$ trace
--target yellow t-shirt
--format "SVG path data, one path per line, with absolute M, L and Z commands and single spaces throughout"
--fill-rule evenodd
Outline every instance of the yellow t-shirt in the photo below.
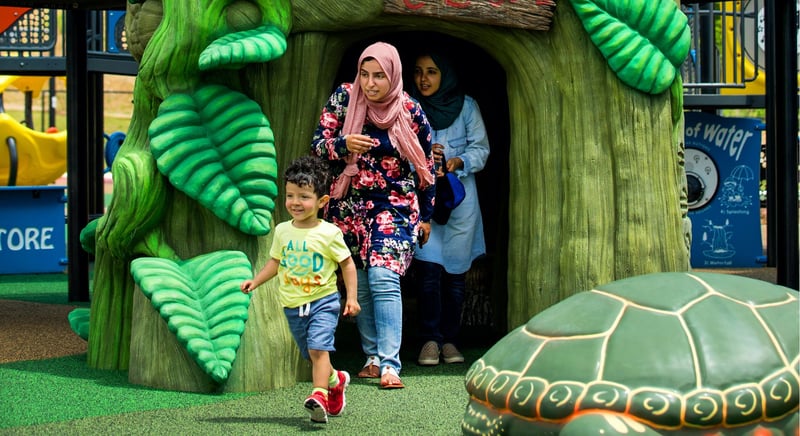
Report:
M 279 300 L 283 307 L 293 308 L 314 301 L 338 291 L 335 274 L 340 262 L 352 255 L 344 241 L 341 230 L 336 226 L 326 221 L 320 220 L 319 225 L 312 228 L 302 229 L 294 227 L 291 221 L 282 222 L 276 226 L 273 242 L 270 251 L 270 256 L 280 262 L 278 270 L 279 287 L 280 293 Z

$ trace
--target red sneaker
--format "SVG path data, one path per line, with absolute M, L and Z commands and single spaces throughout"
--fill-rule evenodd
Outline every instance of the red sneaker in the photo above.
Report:
M 311 395 L 307 397 L 304 403 L 304 407 L 309 414 L 311 421 L 321 423 L 327 423 L 327 401 L 324 395 L 318 391 L 314 391 Z
M 328 401 L 328 413 L 332 416 L 339 416 L 342 412 L 346 404 L 345 391 L 350 381 L 350 376 L 348 372 L 344 371 L 337 371 L 338 383 L 335 387 L 329 388 Z

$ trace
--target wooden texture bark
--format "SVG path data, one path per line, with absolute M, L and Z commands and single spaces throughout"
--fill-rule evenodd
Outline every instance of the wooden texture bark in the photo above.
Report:
M 384 11 L 391 14 L 422 16 L 429 16 L 448 20 L 472 22 L 488 25 L 535 30 L 549 30 L 556 2 L 551 0 L 519 0 L 506 2 L 501 0 L 497 1 L 470 1 L 424 0 L 411 1 L 407 0 L 384 0 Z

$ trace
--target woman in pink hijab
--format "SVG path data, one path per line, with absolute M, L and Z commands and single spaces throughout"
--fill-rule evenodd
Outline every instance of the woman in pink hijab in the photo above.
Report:
M 336 178 L 331 188 L 331 199 L 325 217 L 340 227 L 358 268 L 358 300 L 362 310 L 356 319 L 367 360 L 358 377 L 381 377 L 381 387 L 387 389 L 405 387 L 399 377 L 401 366 L 399 355 L 402 332 L 402 307 L 400 280 L 411 262 L 415 245 L 426 243 L 429 232 L 435 191 L 430 126 L 418 103 L 403 92 L 402 67 L 398 51 L 390 44 L 378 42 L 366 48 L 359 58 L 357 75 L 353 83 L 343 83 L 332 94 L 323 108 L 311 145 L 311 152 L 328 161 Z

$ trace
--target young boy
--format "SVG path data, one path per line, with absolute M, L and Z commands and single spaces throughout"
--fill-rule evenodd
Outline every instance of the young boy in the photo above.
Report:
M 312 421 L 326 423 L 328 415 L 339 416 L 345 406 L 345 392 L 351 378 L 346 371 L 337 371 L 332 366 L 329 353 L 334 351 L 334 335 L 341 307 L 337 285 L 336 268 L 340 266 L 347 294 L 342 316 L 355 316 L 361 311 L 357 299 L 357 287 L 356 268 L 339 227 L 318 218 L 318 212 L 329 200 L 328 190 L 331 184 L 327 164 L 317 157 L 303 156 L 292 162 L 285 172 L 286 194 L 285 206 L 293 219 L 276 225 L 269 260 L 253 279 L 244 281 L 240 286 L 242 292 L 248 293 L 271 278 L 279 276 L 279 298 L 293 336 L 304 358 L 310 359 L 312 366 L 313 391 L 303 403 Z

